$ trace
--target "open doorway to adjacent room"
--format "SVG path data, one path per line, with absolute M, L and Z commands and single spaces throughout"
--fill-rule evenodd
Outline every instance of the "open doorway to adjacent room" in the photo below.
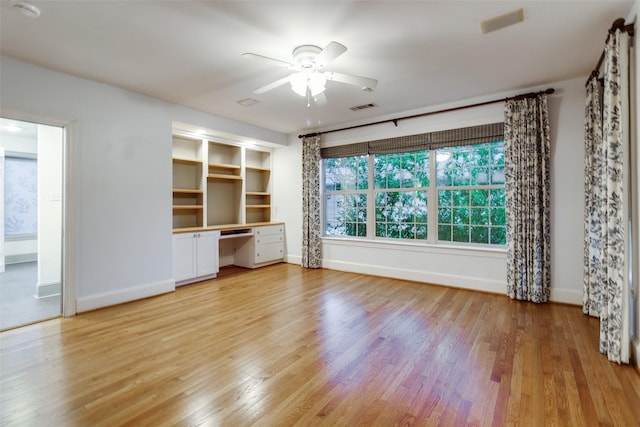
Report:
M 60 316 L 62 312 L 62 264 L 63 178 L 64 128 L 16 120 L 0 118 L 0 191 L 3 201 L 0 207 L 0 331 Z

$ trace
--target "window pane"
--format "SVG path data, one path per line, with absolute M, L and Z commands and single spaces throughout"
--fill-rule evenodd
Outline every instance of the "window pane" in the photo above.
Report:
M 491 214 L 490 223 L 493 225 L 505 226 L 506 224 L 506 220 L 505 209 L 503 208 L 492 208 L 491 210 Z
M 452 221 L 452 215 L 451 208 L 439 208 L 438 211 L 438 220 L 439 224 L 450 224 Z
M 422 151 L 416 152 L 416 167 L 415 171 L 416 181 L 416 187 L 428 187 L 430 180 L 430 168 L 429 151 Z
M 471 226 L 471 243 L 481 243 L 485 244 L 489 243 L 489 228 L 481 226 Z
M 366 190 L 368 187 L 368 156 L 359 156 L 356 158 L 357 164 L 357 178 L 356 176 L 357 188 L 359 190 Z
M 451 193 L 453 204 L 453 206 L 469 206 L 469 191 L 467 190 L 452 190 Z
M 327 194 L 325 197 L 325 234 L 331 236 L 366 236 L 366 194 Z
M 500 188 L 502 189 L 495 189 L 491 190 L 491 206 L 497 206 L 504 207 L 505 205 L 506 196 L 504 188 Z
M 481 208 L 471 208 L 470 223 L 475 224 L 489 224 L 489 209 Z
M 452 200 L 451 191 L 439 191 L 438 194 L 438 204 L 440 207 L 451 206 L 452 206 Z
M 438 186 L 456 186 L 504 184 L 504 145 L 503 141 L 492 143 L 444 148 L 436 150 L 436 173 Z
M 471 206 L 487 206 L 488 204 L 489 196 L 489 192 L 486 190 L 471 190 L 470 194 L 471 198 Z
M 452 220 L 454 224 L 469 224 L 470 209 L 466 208 L 456 208 L 454 209 L 453 210 L 453 220 Z
M 494 168 L 492 169 L 491 180 L 491 184 L 504 184 L 505 180 L 504 173 L 504 169 L 502 168 Z
M 367 156 L 355 156 L 353 157 L 324 159 L 324 185 L 325 191 L 359 190 L 368 188 L 368 163 Z
M 419 151 L 414 152 L 391 154 L 378 154 L 374 155 L 374 186 L 378 189 L 390 189 L 413 188 L 427 187 L 429 184 L 429 156 L 428 151 Z
M 491 148 L 491 160 L 493 165 L 505 166 L 504 165 L 504 146 L 503 144 L 499 145 L 494 144 Z
M 441 240 L 448 241 L 452 241 L 452 227 L 449 225 L 439 225 L 438 228 L 438 239 Z
M 469 228 L 468 226 L 464 226 L 456 225 L 457 226 L 453 226 L 453 236 L 452 240 L 456 242 L 468 242 L 470 241 L 469 236 Z
M 498 244 L 502 245 L 506 244 L 506 232 L 505 227 L 491 227 L 490 232 L 490 243 L 493 244 Z
M 427 195 L 426 191 L 388 191 L 386 192 L 377 192 L 375 196 L 376 222 L 376 237 L 412 239 L 427 239 L 427 223 L 428 219 L 427 204 Z

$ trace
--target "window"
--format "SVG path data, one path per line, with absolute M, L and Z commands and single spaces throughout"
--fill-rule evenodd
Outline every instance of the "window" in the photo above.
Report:
M 324 164 L 325 172 L 324 176 L 325 190 L 324 204 L 325 210 L 325 235 L 337 235 L 367 237 L 367 212 L 368 164 L 367 156 L 354 156 L 341 158 L 325 159 Z
M 365 145 L 368 154 L 344 155 L 353 153 L 348 149 L 337 152 L 323 150 L 325 236 L 349 236 L 376 239 L 393 239 L 464 244 L 501 245 L 506 244 L 504 170 L 504 143 L 502 139 L 502 124 L 493 124 L 491 136 L 476 138 L 459 138 L 459 134 L 468 135 L 470 128 L 455 131 L 456 141 L 429 145 L 432 137 L 411 140 L 410 148 L 430 146 L 424 149 L 408 150 L 395 139 Z M 325 156 L 336 153 L 336 157 Z
M 453 147 L 436 150 L 436 171 L 438 210 L 438 240 L 444 241 L 503 245 L 506 241 L 505 228 L 504 151 L 503 141 L 484 144 Z
M 375 236 L 380 237 L 411 239 L 427 239 L 427 205 L 429 181 L 429 151 L 423 151 L 392 154 L 378 154 L 373 156 L 374 170 L 373 176 L 375 189 Z

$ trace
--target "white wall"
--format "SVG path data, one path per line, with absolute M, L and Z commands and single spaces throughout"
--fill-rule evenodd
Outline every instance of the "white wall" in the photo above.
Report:
M 552 161 L 551 180 L 551 204 L 552 300 L 577 304 L 582 303 L 582 252 L 584 101 L 584 87 L 586 77 L 518 91 L 520 93 L 553 87 L 557 90 L 550 98 Z M 506 257 L 504 251 L 459 249 L 437 245 L 429 246 L 397 243 L 389 244 L 351 239 L 324 238 L 322 243 L 323 267 L 379 275 L 502 293 L 506 291 Z M 399 122 L 397 127 L 390 123 L 323 135 L 322 146 L 328 146 L 417 133 L 503 121 L 503 103 Z M 277 149 L 274 164 L 276 193 L 274 199 L 278 212 L 277 217 L 287 223 L 287 239 L 288 261 L 299 263 L 301 258 L 301 185 L 301 155 L 301 144 L 295 135 L 290 135 L 289 147 Z M 485 98 L 469 100 L 458 104 L 463 105 L 516 94 L 508 93 Z M 394 115 L 398 117 L 419 113 L 424 111 L 413 111 Z M 456 105 L 445 105 L 430 109 L 437 110 Z
M 83 311 L 174 290 L 172 267 L 171 173 L 171 143 L 172 121 L 178 121 L 277 144 L 287 144 L 287 135 L 168 103 L 106 85 L 47 70 L 3 56 L 0 61 L 1 115 L 10 117 L 24 114 L 75 123 L 75 144 L 71 163 L 72 210 L 77 220 L 68 234 L 74 236 L 75 274 L 64 279 L 75 282 L 77 310 Z
M 35 294 L 38 298 L 60 294 L 60 289 L 62 269 L 62 200 L 63 178 L 63 143 L 64 133 L 62 128 L 42 125 L 38 125 L 38 216 L 38 245 L 37 280 Z

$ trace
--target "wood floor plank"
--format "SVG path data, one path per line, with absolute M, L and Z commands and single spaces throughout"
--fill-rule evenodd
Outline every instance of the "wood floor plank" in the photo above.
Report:
M 293 265 L 282 264 L 255 270 L 224 268 L 216 280 L 181 287 L 173 293 L 0 333 L 0 425 L 21 426 L 159 426 L 166 425 L 267 426 L 440 425 L 463 426 L 542 425 L 549 426 L 588 425 L 640 426 L 640 375 L 631 367 L 614 364 L 598 351 L 598 321 L 583 315 L 579 307 L 555 304 L 539 305 L 513 301 L 507 297 L 377 277 L 326 270 L 307 270 Z

